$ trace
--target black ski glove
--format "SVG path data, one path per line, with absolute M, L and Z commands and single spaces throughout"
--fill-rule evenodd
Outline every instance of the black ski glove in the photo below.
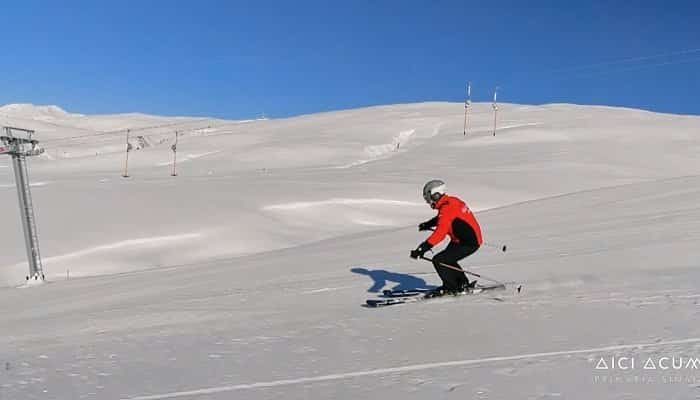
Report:
M 421 231 L 426 231 L 430 230 L 437 225 L 437 216 L 430 220 L 423 222 L 418 225 L 418 230 Z
M 411 251 L 410 253 L 410 257 L 414 259 L 417 259 L 423 257 L 426 252 L 434 247 L 427 242 L 422 242 L 416 249 Z

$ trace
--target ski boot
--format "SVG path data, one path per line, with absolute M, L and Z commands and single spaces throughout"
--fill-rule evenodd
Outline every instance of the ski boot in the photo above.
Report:
M 424 295 L 424 298 L 428 298 L 439 297 L 443 296 L 447 294 L 447 290 L 444 286 L 440 286 L 428 292 Z
M 472 280 L 474 281 L 462 283 L 456 290 L 453 290 L 449 291 L 450 294 L 455 295 L 459 295 L 471 293 L 475 290 L 476 286 L 476 280 Z

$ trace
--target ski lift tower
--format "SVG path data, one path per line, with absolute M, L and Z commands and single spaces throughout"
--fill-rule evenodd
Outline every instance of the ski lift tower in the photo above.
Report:
M 6 154 L 12 157 L 23 228 L 29 265 L 29 274 L 26 278 L 27 283 L 39 283 L 44 281 L 44 274 L 39 250 L 39 246 L 29 182 L 28 175 L 26 157 L 39 155 L 44 152 L 38 145 L 38 141 L 32 138 L 35 131 L 12 127 L 3 127 L 0 133 L 0 154 Z

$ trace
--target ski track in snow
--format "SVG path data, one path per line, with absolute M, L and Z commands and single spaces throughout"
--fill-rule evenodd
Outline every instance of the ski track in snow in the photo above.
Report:
M 127 240 L 80 250 L 72 253 L 68 253 L 63 255 L 43 258 L 44 263 L 58 262 L 81 257 L 102 252 L 117 250 L 122 250 L 126 248 L 130 248 L 142 246 L 150 246 L 154 247 L 168 243 L 201 238 L 203 234 L 197 233 L 190 234 L 186 234 L 154 237 Z
M 637 350 L 675 345 L 700 343 L 700 338 L 687 338 L 676 340 L 660 341 L 652 343 L 644 343 L 608 346 L 523 354 L 441 362 L 428 363 L 350 372 L 263 382 L 206 388 L 160 394 L 123 398 L 121 400 L 154 400 L 167 399 L 191 396 L 200 396 L 218 393 L 302 384 L 341 380 L 361 377 L 382 375 L 435 369 L 439 368 L 456 367 L 489 363 L 574 355 L 578 354 L 601 353 L 631 349 Z
M 49 184 L 49 182 L 32 182 L 34 183 L 30 183 L 30 187 L 38 187 L 45 186 Z M 14 184 L 3 184 L 5 185 L 0 185 L 0 188 L 16 188 L 16 185 Z
M 539 126 L 544 124 L 540 122 L 533 122 L 531 123 L 513 124 L 509 125 L 505 125 L 501 127 L 497 127 L 499 131 L 500 130 L 505 130 L 519 128 L 526 127 Z
M 345 169 L 354 167 L 369 163 L 370 162 L 390 157 L 394 153 L 399 153 L 401 145 L 406 143 L 415 135 L 415 129 L 410 129 L 412 130 L 403 131 L 393 137 L 391 143 L 376 145 L 372 145 L 364 147 L 364 153 L 368 155 L 368 158 L 352 162 L 348 164 L 337 166 L 338 169 Z
M 358 286 L 356 285 L 350 285 L 352 286 L 331 287 L 323 288 L 308 290 L 301 292 L 301 294 L 313 294 L 322 293 L 341 290 L 346 289 L 355 288 Z
M 555 305 L 559 306 L 566 305 L 595 304 L 599 303 L 604 304 L 608 304 L 617 303 L 625 305 L 637 307 L 647 305 L 688 303 L 686 304 L 697 304 L 700 294 L 695 292 L 689 292 L 686 290 L 681 289 L 679 290 L 664 290 L 652 291 L 646 290 L 640 295 L 630 292 L 618 294 L 613 294 L 609 293 L 599 294 L 594 293 L 585 295 L 572 293 L 564 299 L 560 296 L 546 295 L 529 295 L 521 300 L 516 296 L 509 298 L 508 302 L 503 304 L 519 307 L 524 306 L 524 307 L 549 306 Z M 535 290 L 525 288 L 530 294 Z
M 186 155 L 180 159 L 177 160 L 178 163 L 182 162 L 186 162 L 194 160 L 205 157 L 211 155 L 217 154 L 222 152 L 222 150 L 218 150 L 220 151 L 204 152 L 206 153 L 196 154 L 190 154 Z M 164 162 L 156 164 L 156 166 L 170 166 L 172 165 L 172 161 L 167 161 L 169 162 Z
M 424 203 L 412 202 L 397 200 L 371 198 L 365 199 L 354 199 L 336 198 L 326 200 L 306 202 L 295 202 L 270 205 L 263 207 L 263 210 L 270 211 L 277 211 L 300 210 L 312 208 L 316 208 L 322 206 L 332 206 L 336 205 L 351 206 L 377 205 L 400 206 L 418 206 L 425 207 Z

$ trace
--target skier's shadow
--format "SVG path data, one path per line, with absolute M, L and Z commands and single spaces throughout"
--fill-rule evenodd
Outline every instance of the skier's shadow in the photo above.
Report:
M 405 290 L 421 288 L 429 289 L 435 287 L 427 284 L 425 280 L 408 274 L 396 273 L 380 269 L 374 269 L 370 270 L 362 267 L 356 267 L 351 269 L 351 272 L 369 276 L 373 281 L 373 285 L 368 290 L 368 292 L 376 293 L 381 291 L 386 286 L 388 282 L 395 282 L 396 286 L 392 287 L 391 290 Z

